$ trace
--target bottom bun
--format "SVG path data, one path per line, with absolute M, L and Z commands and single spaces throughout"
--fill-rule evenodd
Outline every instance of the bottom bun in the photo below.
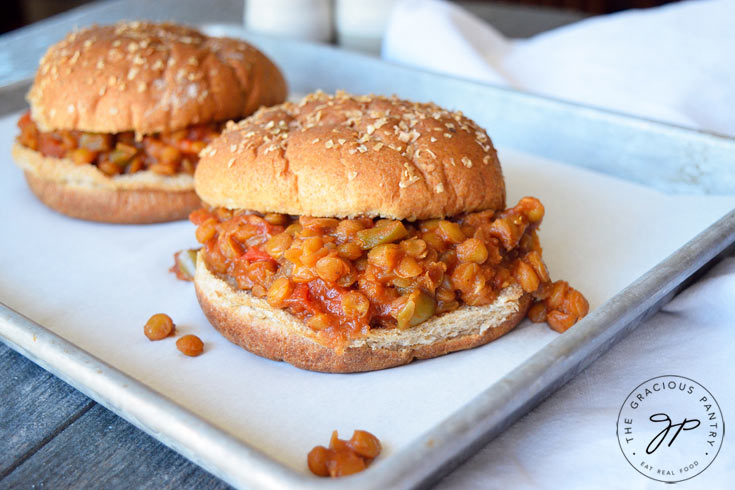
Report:
M 40 153 L 17 144 L 13 148 L 13 155 L 16 162 L 24 171 L 26 180 L 33 193 L 47 206 L 70 217 L 99 222 L 130 224 L 142 224 L 172 221 L 186 219 L 190 212 L 201 207 L 201 202 L 193 189 L 193 179 L 189 174 L 183 174 L 170 177 L 156 175 L 149 171 L 112 177 L 106 176 L 93 165 L 77 165 L 69 160 L 44 156 Z
M 463 306 L 456 310 L 428 320 L 407 330 L 391 329 L 373 329 L 367 336 L 350 340 L 344 348 L 333 348 L 320 343 L 311 329 L 287 311 L 271 307 L 266 301 L 253 296 L 248 292 L 234 288 L 230 283 L 214 275 L 207 267 L 200 252 L 197 261 L 195 280 L 196 293 L 203 311 L 213 326 L 232 342 L 260 356 L 289 363 L 302 369 L 336 373 L 345 373 L 378 370 L 406 364 L 416 359 L 426 359 L 486 344 L 509 332 L 523 319 L 530 304 L 531 297 L 516 285 L 503 289 L 494 303 L 486 306 Z
M 194 191 L 123 190 L 113 190 L 75 186 L 42 179 L 26 171 L 25 176 L 30 188 L 40 201 L 54 210 L 71 217 L 90 221 L 125 224 L 143 224 L 165 222 L 185 219 L 194 210 L 201 207 L 201 203 Z

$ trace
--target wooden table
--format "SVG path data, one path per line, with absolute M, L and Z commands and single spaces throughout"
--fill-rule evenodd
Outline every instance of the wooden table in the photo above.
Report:
M 227 484 L 203 470 L 6 346 L 0 342 L 0 488 L 136 488 L 147 489 L 228 488 Z M 82 7 L 22 29 L 0 36 L 0 53 L 9 54 L 10 61 L 0 61 L 0 85 L 17 84 L 17 89 L 0 96 L 0 115 L 23 108 L 22 96 L 28 85 L 21 82 L 33 76 L 39 59 L 48 45 L 59 40 L 74 27 L 96 23 L 111 23 L 121 19 L 147 18 L 188 23 L 229 22 L 242 18 L 242 0 L 134 0 L 101 2 Z M 580 19 L 582 15 L 570 12 L 467 2 L 468 8 L 491 22 L 506 34 L 518 37 L 526 36 Z

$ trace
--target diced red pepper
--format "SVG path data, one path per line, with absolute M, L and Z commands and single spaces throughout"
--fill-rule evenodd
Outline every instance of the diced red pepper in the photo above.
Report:
M 259 248 L 254 246 L 249 248 L 243 257 L 250 262 L 267 261 L 273 261 L 272 257 L 264 251 Z

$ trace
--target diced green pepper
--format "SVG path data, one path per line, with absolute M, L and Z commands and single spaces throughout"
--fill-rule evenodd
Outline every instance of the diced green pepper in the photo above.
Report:
M 403 329 L 420 324 L 430 318 L 435 312 L 436 304 L 433 298 L 429 295 L 421 290 L 416 290 L 410 295 L 408 300 L 397 316 L 398 329 Z
M 92 133 L 82 133 L 79 142 L 79 146 L 86 149 L 97 152 L 108 151 L 112 149 L 112 135 L 108 134 Z
M 390 222 L 366 229 L 358 231 L 357 236 L 362 249 L 367 250 L 379 245 L 390 243 L 400 240 L 408 236 L 408 233 L 401 221 L 391 221 Z
M 123 143 L 117 143 L 115 149 L 110 153 L 109 158 L 111 162 L 120 167 L 123 167 L 127 165 L 133 157 L 137 154 L 138 150 L 134 146 Z

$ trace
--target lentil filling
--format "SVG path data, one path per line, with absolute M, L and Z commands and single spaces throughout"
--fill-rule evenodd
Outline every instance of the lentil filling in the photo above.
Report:
M 170 176 L 179 173 L 193 174 L 199 158 L 198 154 L 211 141 L 220 134 L 223 124 L 219 123 L 199 124 L 168 133 L 155 133 L 137 138 L 133 131 L 112 134 L 85 132 L 73 130 L 59 130 L 44 132 L 40 130 L 30 116 L 30 112 L 26 112 L 17 123 L 20 130 L 18 141 L 21 145 L 39 152 L 44 156 L 58 158 L 67 158 L 80 165 L 91 164 L 107 175 L 130 174 L 140 171 L 149 170 L 157 174 Z
M 502 288 L 517 284 L 536 301 L 528 312 L 532 321 L 547 321 L 556 331 L 565 331 L 588 312 L 588 303 L 582 295 L 563 281 L 551 282 L 536 233 L 544 214 L 544 207 L 537 198 L 524 197 L 517 205 L 500 212 L 482 211 L 448 219 L 436 219 L 413 222 L 372 218 L 341 219 L 273 214 L 262 215 L 243 210 L 232 211 L 224 208 L 202 209 L 193 212 L 189 219 L 197 226 L 196 237 L 203 246 L 203 259 L 210 270 L 236 287 L 266 300 L 272 307 L 284 309 L 303 321 L 324 340 L 336 343 L 367 334 L 373 328 L 410 328 L 434 316 L 453 311 L 463 305 L 482 306 L 494 302 Z

